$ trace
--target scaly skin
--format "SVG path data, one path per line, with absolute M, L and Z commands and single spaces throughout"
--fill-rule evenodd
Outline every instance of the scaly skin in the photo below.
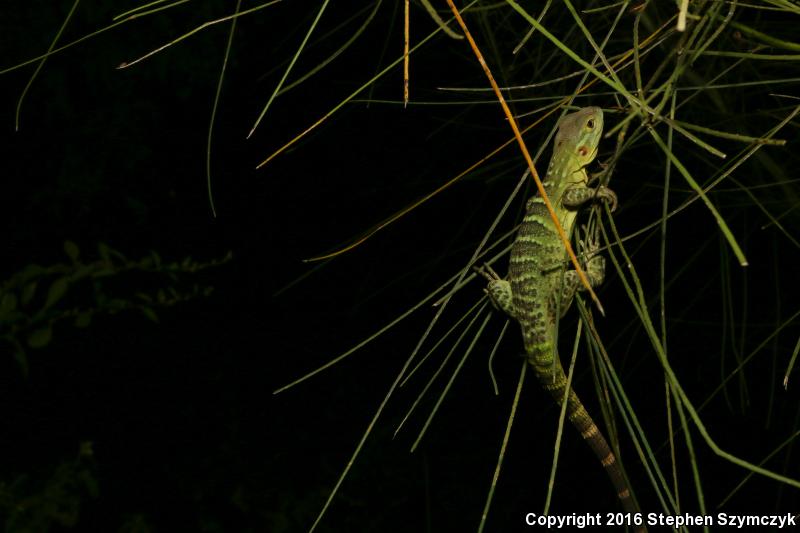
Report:
M 567 383 L 566 377 L 556 350 L 557 320 L 567 311 L 576 290 L 583 289 L 575 270 L 563 271 L 566 255 L 562 242 L 542 198 L 537 196 L 528 200 L 526 213 L 511 250 L 508 281 L 502 280 L 489 268 L 481 272 L 489 281 L 487 292 L 498 307 L 520 323 L 528 360 L 543 387 L 561 404 Z M 613 211 L 616 206 L 616 195 L 607 187 L 589 188 L 585 167 L 595 158 L 603 126 L 603 113 L 599 107 L 586 107 L 566 116 L 559 122 L 553 153 L 543 185 L 566 234 L 571 236 L 578 208 L 585 203 L 598 199 L 610 203 Z M 568 394 L 567 416 L 601 461 L 615 488 L 623 509 L 630 513 L 640 512 L 638 506 L 631 494 L 622 471 L 606 440 L 572 389 Z M 579 244 L 589 282 L 593 286 L 602 283 L 605 263 L 602 256 L 596 255 L 598 240 L 596 235 L 587 235 Z

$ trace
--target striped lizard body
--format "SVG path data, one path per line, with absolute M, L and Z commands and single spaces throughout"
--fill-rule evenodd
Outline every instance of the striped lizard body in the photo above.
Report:
M 528 201 L 525 215 L 511 250 L 508 280 L 502 280 L 488 266 L 479 272 L 490 281 L 486 291 L 497 306 L 520 323 L 527 358 L 541 384 L 561 406 L 568 382 L 556 350 L 558 318 L 566 312 L 576 291 L 583 288 L 574 269 L 564 272 L 565 252 L 561 240 L 542 198 L 535 196 Z M 616 195 L 606 187 L 589 188 L 585 167 L 595 158 L 603 126 L 603 113 L 599 107 L 587 107 L 565 116 L 558 124 L 553 153 L 543 185 L 566 234 L 571 235 L 578 207 L 596 199 L 611 203 L 612 211 L 616 206 Z M 567 396 L 567 416 L 592 449 L 604 467 L 616 490 L 623 509 L 630 513 L 640 512 L 638 506 L 631 494 L 621 468 L 607 442 L 574 391 L 570 389 Z M 579 244 L 589 282 L 593 286 L 602 283 L 606 261 L 597 254 L 598 240 L 596 231 L 594 236 L 587 235 Z

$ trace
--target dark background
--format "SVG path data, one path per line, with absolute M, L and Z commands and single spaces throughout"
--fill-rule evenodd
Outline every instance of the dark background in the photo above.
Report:
M 259 171 L 254 167 L 402 52 L 401 12 L 386 4 L 360 40 L 323 72 L 276 100 L 253 137 L 244 139 L 314 16 L 296 7 L 277 5 L 240 21 L 222 94 L 212 146 L 213 187 L 218 217 L 212 218 L 206 192 L 205 147 L 211 109 L 229 25 L 216 25 L 127 70 L 115 68 L 232 9 L 233 3 L 199 2 L 191 8 L 133 21 L 49 58 L 24 99 L 19 132 L 14 132 L 15 103 L 35 67 L 27 66 L 0 77 L 2 144 L 2 275 L 8 277 L 26 265 L 64 262 L 63 241 L 72 240 L 89 257 L 101 241 L 134 258 L 155 250 L 164 258 L 210 260 L 232 251 L 233 261 L 197 274 L 215 293 L 160 311 L 158 325 L 135 312 L 98 316 L 86 330 L 59 323 L 47 348 L 28 351 L 29 374 L 24 375 L 9 349 L 1 360 L 4 386 L 0 388 L 0 469 L 7 520 L 90 441 L 93 454 L 84 464 L 98 488 L 95 494 L 80 484 L 71 492 L 80 498 L 79 531 L 304 531 L 309 527 L 400 367 L 436 310 L 428 305 L 384 337 L 330 370 L 278 396 L 271 392 L 351 347 L 429 293 L 465 265 L 524 169 L 513 147 L 349 254 L 317 265 L 301 260 L 334 249 L 444 182 L 509 137 L 498 105 L 469 104 L 492 96 L 438 92 L 440 86 L 484 86 L 485 81 L 466 44 L 439 38 L 413 57 L 412 100 L 459 103 L 403 108 L 401 67 L 376 83 L 370 96 L 392 103 L 352 103 Z M 402 432 L 392 440 L 394 429 L 446 352 L 439 353 L 392 399 L 322 523 L 320 531 L 463 531 L 478 525 L 521 365 L 521 347 L 513 324 L 494 361 L 501 395 L 493 395 L 485 363 L 503 320 L 494 316 L 415 454 L 407 451 L 455 364 L 451 363 Z M 744 274 L 729 254 L 709 213 L 697 202 L 671 220 L 668 273 L 688 265 L 668 291 L 671 358 L 690 398 L 698 405 L 736 363 L 719 354 L 748 353 L 795 309 L 797 250 L 766 224 L 762 212 L 731 193 L 716 198 L 752 262 Z M 797 389 L 776 390 L 794 344 L 796 330 L 769 343 L 764 359 L 748 368 L 747 383 L 736 383 L 701 413 L 714 440 L 726 450 L 758 462 L 797 428 Z M 542 511 L 557 412 L 528 375 L 489 521 L 489 531 L 515 530 L 526 512 Z M 598 327 L 664 468 L 668 464 L 663 376 L 615 272 L 600 291 L 608 318 L 598 318 Z M 616 221 L 623 235 L 632 233 L 660 216 L 663 156 L 645 141 L 620 163 L 612 185 L 621 199 Z M 553 513 L 617 511 L 616 499 L 597 462 L 570 428 L 565 428 Z M 44 52 L 69 10 L 70 2 L 9 2 L 0 7 L 2 69 Z M 786 512 L 797 507 L 797 491 L 755 476 L 725 508 L 732 512 Z M 692 436 L 710 512 L 746 473 L 714 456 L 695 431 Z M 630 244 L 649 299 L 657 296 L 658 239 L 654 230 Z M 120 11 L 82 3 L 61 39 L 65 43 L 105 25 Z M 627 441 L 622 450 L 645 512 L 661 509 Z M 786 112 L 751 117 L 751 131 L 708 105 L 708 120 L 742 133 L 761 134 Z M 311 45 L 294 72 L 306 72 L 347 38 L 339 34 Z M 722 290 L 730 290 L 737 310 L 735 339 L 720 336 Z M 591 413 L 599 413 L 587 359 L 582 353 L 576 385 Z M 457 295 L 443 324 L 451 324 L 483 293 L 476 282 Z M 697 511 L 681 435 L 682 494 L 687 510 Z M 730 103 L 744 110 L 764 105 L 763 94 L 743 94 Z M 320 36 L 351 15 L 338 6 L 324 21 Z M 520 83 L 546 75 L 525 73 L 522 63 L 503 74 Z M 770 152 L 773 161 L 791 166 L 793 143 Z M 417 6 L 413 19 L 420 36 L 435 27 Z M 798 477 L 791 454 L 767 465 Z M 528 136 L 529 147 L 540 146 L 554 118 Z M 510 229 L 523 201 L 521 196 L 501 223 L 501 232 Z M 599 96 L 575 101 L 613 108 L 615 100 Z M 690 195 L 676 175 L 675 205 Z M 574 85 L 566 85 L 526 96 L 566 94 Z M 548 78 L 574 69 L 550 64 Z M 614 143 L 606 139 L 599 158 L 608 158 Z M 563 326 L 574 332 L 574 311 Z M 796 123 L 782 137 L 796 139 Z M 149 284 L 136 276 L 123 283 Z

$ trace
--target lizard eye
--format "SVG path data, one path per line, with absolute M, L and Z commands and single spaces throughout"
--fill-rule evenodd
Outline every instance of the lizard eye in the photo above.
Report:
M 586 124 L 587 129 L 590 130 L 594 129 L 595 125 L 595 120 L 593 119 L 589 119 Z

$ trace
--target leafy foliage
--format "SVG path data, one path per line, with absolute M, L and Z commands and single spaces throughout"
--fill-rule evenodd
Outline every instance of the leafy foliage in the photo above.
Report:
M 46 533 L 55 529 L 70 528 L 78 523 L 82 503 L 86 500 L 96 498 L 98 494 L 98 482 L 95 472 L 91 442 L 82 442 L 75 458 L 62 462 L 45 478 L 20 475 L 11 483 L 0 483 L 0 512 L 5 518 L 4 530 L 8 533 Z
M 103 243 L 98 244 L 95 258 L 82 258 L 78 247 L 73 241 L 65 241 L 63 250 L 70 261 L 44 266 L 29 264 L 0 284 L 0 338 L 10 347 L 22 371 L 28 374 L 27 349 L 40 349 L 51 343 L 55 326 L 60 323 L 70 323 L 73 327 L 86 328 L 91 324 L 93 317 L 102 314 L 112 315 L 127 311 L 137 311 L 153 322 L 158 322 L 157 309 L 165 308 L 200 297 L 208 297 L 213 291 L 213 287 L 195 283 L 187 287 L 184 278 L 210 268 L 219 266 L 231 260 L 231 254 L 215 260 L 200 262 L 187 257 L 179 262 L 164 262 L 155 250 L 138 260 L 130 260 L 119 251 Z

